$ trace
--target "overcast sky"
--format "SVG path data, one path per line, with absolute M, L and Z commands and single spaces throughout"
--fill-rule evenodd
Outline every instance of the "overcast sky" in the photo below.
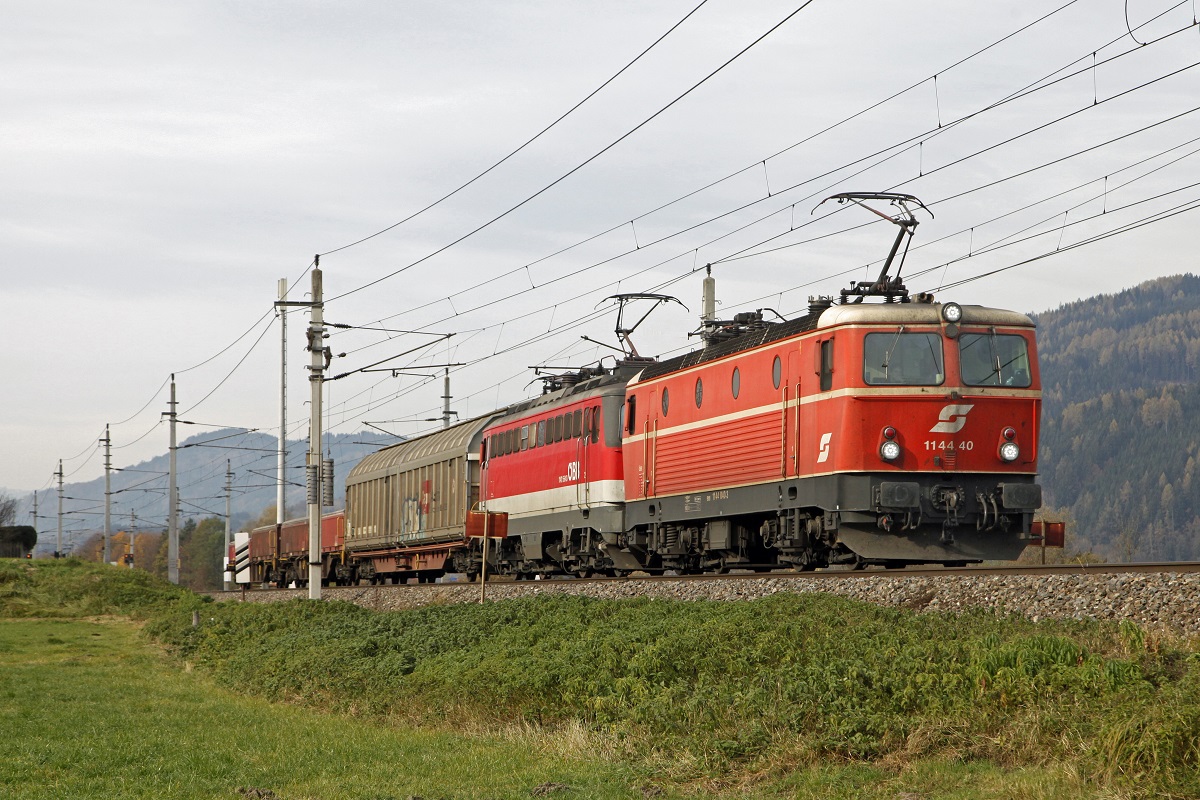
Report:
M 1012 268 L 947 290 L 940 298 L 1034 311 L 1192 269 L 1200 212 L 1186 212 L 1086 246 L 1073 245 L 1200 200 L 1200 101 L 1200 48 L 1192 2 L 1132 1 L 1116 0 L 1078 0 L 1018 34 L 1059 4 L 816 0 L 670 108 L 561 182 L 465 241 L 431 255 L 545 188 L 647 120 L 795 11 L 803 0 L 710 0 L 619 78 L 515 157 L 435 209 L 368 241 L 339 250 L 408 216 L 485 170 L 572 107 L 695 8 L 699 0 L 660 2 L 70 2 L 9 0 L 0 31 L 0 275 L 6 320 L 0 485 L 21 491 L 49 487 L 60 457 L 70 482 L 103 474 L 97 440 L 111 423 L 115 466 L 130 465 L 167 449 L 167 375 L 176 372 L 181 417 L 206 424 L 278 430 L 280 334 L 271 306 L 281 277 L 307 292 L 312 255 L 323 252 L 327 321 L 453 335 L 449 339 L 361 330 L 332 336 L 335 374 L 356 369 L 428 342 L 433 346 L 390 362 L 398 368 L 465 361 L 453 374 L 454 408 L 465 418 L 528 395 L 531 364 L 582 365 L 609 352 L 579 338 L 615 339 L 603 298 L 618 291 L 664 291 L 687 304 L 658 310 L 634 340 L 645 354 L 682 353 L 697 322 L 703 265 L 713 261 L 723 315 L 761 306 L 797 314 L 809 297 L 875 274 L 895 231 L 866 213 L 817 202 L 838 191 L 903 191 L 928 202 L 905 270 L 915 291 Z M 428 429 L 440 406 L 441 380 L 367 372 L 329 383 L 329 424 L 340 433 L 375 425 L 407 436 Z M 289 317 L 290 436 L 303 439 L 308 393 L 302 311 Z

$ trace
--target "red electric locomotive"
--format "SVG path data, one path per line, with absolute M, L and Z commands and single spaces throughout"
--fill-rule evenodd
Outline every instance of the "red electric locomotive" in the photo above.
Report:
M 646 368 L 628 385 L 623 446 L 626 487 L 626 546 L 651 565 L 688 570 L 770 567 L 782 563 L 805 569 L 835 563 L 899 565 L 1015 558 L 1027 544 L 1034 511 L 1041 506 L 1041 489 L 1035 482 L 1041 395 L 1032 320 L 1017 312 L 936 302 L 928 294 L 911 298 L 898 277 L 888 278 L 891 261 L 916 224 L 910 208 L 921 203 L 907 194 L 837 195 L 840 201 L 889 200 L 901 209 L 891 220 L 902 228 L 878 281 L 844 290 L 841 304 L 817 300 L 800 319 L 773 324 L 752 313 L 710 331 L 732 337 L 685 356 Z M 870 296 L 886 302 L 863 303 Z
M 619 567 L 639 569 L 639 562 L 617 545 L 624 531 L 620 412 L 624 401 L 624 389 L 630 369 L 609 373 L 597 369 L 550 377 L 542 397 L 512 406 L 488 427 L 484 446 L 483 505 L 488 511 L 508 513 L 508 541 L 500 551 L 495 569 L 523 576 L 565 571 L 579 575 Z
M 798 321 L 760 327 L 725 343 L 644 370 L 627 388 L 624 440 L 627 545 L 661 566 L 687 570 L 789 564 L 802 568 L 844 562 L 895 565 L 928 562 L 948 563 L 1015 558 L 1026 545 L 1034 510 L 1041 506 L 1040 488 L 1034 483 L 1040 398 L 1032 322 L 1022 314 L 973 306 L 917 302 L 817 307 Z

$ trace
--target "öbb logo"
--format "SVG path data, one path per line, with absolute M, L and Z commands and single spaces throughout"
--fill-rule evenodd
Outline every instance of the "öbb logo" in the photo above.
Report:
M 953 434 L 962 430 L 966 423 L 966 415 L 973 408 L 973 404 L 950 404 L 942 408 L 939 414 L 939 422 L 930 429 L 930 433 L 938 433 Z
M 827 461 L 830 453 L 829 448 L 832 435 L 831 431 L 822 435 L 819 444 L 819 455 L 817 459 L 817 463 L 822 463 Z

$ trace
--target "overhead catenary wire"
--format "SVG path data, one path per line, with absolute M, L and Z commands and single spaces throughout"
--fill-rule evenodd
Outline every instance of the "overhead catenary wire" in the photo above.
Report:
M 962 58 L 928 77 L 922 79 L 801 139 L 770 155 L 647 211 L 634 216 L 631 221 L 623 221 L 595 234 L 543 257 L 488 279 L 444 298 L 421 305 L 402 313 L 408 313 L 480 288 L 500 279 L 521 271 L 620 229 L 632 221 L 638 221 L 692 197 L 759 166 L 840 127 L 926 83 L 930 80 L 967 62 L 1075 4 L 1079 0 L 1070 1 Z M 396 314 L 383 319 L 395 318 Z
M 964 285 L 1016 268 L 1040 261 L 1069 251 L 1094 244 L 1191 211 L 1200 210 L 1200 197 L 1167 210 L 1119 227 L 1041 254 L 1024 260 L 969 277 L 934 287 L 931 291 L 943 291 Z
M 1200 110 L 1200 105 L 1187 110 L 1101 142 L 983 184 L 925 203 L 929 207 L 934 207 L 1033 173 L 1046 168 L 1060 164 L 1068 160 L 1177 120 Z M 715 265 L 777 252 L 824 238 L 876 224 L 877 220 L 870 221 L 801 241 L 763 250 L 755 249 L 812 223 L 806 223 L 767 238 L 733 253 L 708 262 Z M 770 214 L 755 220 L 753 225 L 779 213 L 778 209 Z M 993 148 L 989 148 L 975 154 L 979 154 Z M 917 250 L 925 245 L 916 245 Z
M 830 132 L 926 83 L 938 74 L 943 74 L 973 59 L 1004 42 L 1042 22 L 1074 4 L 1077 0 L 1070 1 L 1029 23 L 962 58 L 929 77 L 925 78 L 809 135 L 766 157 L 633 217 L 632 221 L 640 220 L 723 183 L 784 154 L 826 133 Z M 452 302 L 452 298 L 484 287 L 496 281 L 536 265 L 614 232 L 630 222 L 620 222 L 604 230 L 528 263 L 487 279 L 443 298 L 425 303 L 382 319 L 381 322 L 403 314 L 429 307 L 441 302 Z M 769 198 L 760 198 L 753 202 L 713 219 L 717 219 Z M 686 232 L 708 222 L 692 226 L 679 233 Z M 632 251 L 627 251 L 620 255 L 627 255 L 641 248 L 636 248 Z
M 916 143 L 946 132 L 962 123 L 1007 104 L 1048 88 L 1085 72 L 1084 70 L 1053 78 L 1072 64 L 1078 63 L 1081 59 L 1076 59 L 1065 67 L 1061 67 L 1003 98 L 945 124 L 940 128 L 931 129 L 852 161 L 801 181 L 783 189 L 775 192 L 775 197 L 821 179 L 832 176 L 845 169 L 877 157 L 884 156 L 882 160 L 868 166 L 868 169 L 902 153 Z M 681 234 L 695 230 L 713 222 L 766 201 L 770 197 L 759 197 L 735 208 L 661 237 L 634 249 L 625 251 L 587 266 L 542 282 L 537 288 L 547 286 L 570 278 L 623 257 L 676 237 Z M 1193 64 L 1174 72 L 1149 81 L 1106 99 L 1106 101 L 1115 99 L 1183 71 L 1197 65 Z M 1156 44 L 1196 26 L 1193 23 L 1152 40 L 1148 44 Z M 476 306 L 475 308 L 463 311 L 455 309 L 455 313 L 441 319 L 431 325 L 440 324 L 472 312 L 482 306 Z M 393 318 L 401 314 L 428 307 L 449 298 L 449 297 L 421 305 L 407 311 L 381 318 L 380 323 Z M 960 163 L 973 156 L 977 156 L 1006 143 L 1001 142 L 960 159 L 955 163 Z M 506 295 L 502 300 L 508 300 L 535 290 L 529 287 Z M 479 287 L 486 285 L 495 279 L 490 279 L 450 296 L 458 296 Z M 1104 61 L 1104 65 L 1137 51 L 1131 50 L 1116 55 Z M 540 259 L 527 265 L 511 270 L 504 275 L 510 275 L 545 259 Z M 825 188 L 808 195 L 797 202 L 811 199 L 829 189 Z M 729 235 L 728 233 L 704 243 L 701 247 L 707 246 Z M 1069 114 L 1040 127 L 1045 127 L 1068 118 L 1074 114 Z M 758 219 L 755 223 L 779 213 L 778 209 Z M 1077 109 L 1074 113 L 1079 113 L 1097 104 Z M 941 170 L 950 165 L 944 165 L 926 174 Z M 730 233 L 742 230 L 750 226 L 744 225 Z M 358 349 L 359 351 L 375 345 L 367 345 Z M 1033 129 L 1022 134 L 1027 135 L 1038 129 Z M 609 230 L 616 229 L 627 223 L 623 223 Z M 843 181 L 848 178 L 844 176 L 838 180 Z M 786 204 L 780 208 L 787 208 Z M 488 302 L 495 302 L 494 298 Z
M 445 245 L 422 257 L 388 274 L 330 298 L 325 302 L 331 302 L 356 293 L 396 276 L 462 242 L 518 210 L 600 157 L 674 106 L 785 24 L 815 1 L 806 0 L 801 5 L 730 58 L 657 111 L 582 162 L 548 184 L 511 207 Z
M 1177 118 L 1191 112 L 1184 112 L 1184 114 L 1175 115 L 1172 117 L 1165 120 L 1160 121 L 1147 126 L 1138 130 L 1145 130 L 1154 127 L 1163 123 Z M 680 254 L 672 258 L 662 262 L 658 262 L 657 264 L 653 265 L 649 268 L 640 271 L 640 273 L 634 273 L 639 274 L 648 271 L 653 268 L 661 265 L 677 258 L 685 254 Z M 716 259 L 711 263 L 721 263 L 725 261 L 732 260 L 737 257 L 742 257 L 735 254 L 733 255 L 717 259 Z M 872 222 L 863 223 L 844 230 L 851 230 L 863 227 L 870 224 L 875 224 L 873 220 Z M 1096 146 L 1085 148 L 1077 152 L 1081 153 L 1090 151 L 1101 145 L 1096 145 Z M 1115 141 L 1122 138 L 1126 138 L 1124 137 L 1133 134 L 1126 134 L 1115 138 L 1109 141 Z M 706 244 L 706 245 L 719 240 L 729 234 L 723 234 L 722 236 L 717 238 Z M 1047 163 L 1057 163 L 1063 159 L 1057 159 L 1053 161 Z M 505 300 L 511 299 L 511 297 L 501 298 L 501 303 Z M 529 312 L 523 316 L 528 316 L 533 313 L 539 313 L 535 311 L 536 312 Z M 832 234 L 826 234 L 818 238 L 824 238 L 829 235 L 834 235 Z M 1020 174 L 1026 174 L 1033 170 L 1027 170 Z M 469 312 L 477 309 L 472 309 L 461 313 L 471 313 Z M 990 147 L 978 152 L 985 152 L 990 149 Z M 955 197 L 962 196 L 965 192 L 955 195 Z M 433 324 L 438 324 L 446 320 L 440 320 L 439 323 L 430 323 Z M 992 182 L 987 186 L 994 185 L 995 182 Z M 779 212 L 773 212 L 768 217 L 774 214 Z M 761 245 L 761 243 L 758 245 L 753 245 L 756 247 Z M 518 293 L 523 295 L 524 291 Z M 540 309 L 540 311 L 545 311 L 545 309 Z M 518 320 L 522 317 L 517 317 Z M 810 239 L 805 241 L 811 241 Z M 1197 109 L 1192 109 L 1193 111 Z M 771 238 L 776 238 L 775 236 Z M 483 306 L 480 306 L 481 309 Z
M 496 162 L 467 181 L 431 203 L 395 223 L 372 234 L 320 254 L 326 256 L 353 247 L 390 231 L 430 210 L 464 190 L 502 165 L 552 129 L 623 74 L 706 4 L 708 0 L 702 1 L 641 52 L 595 89 L 561 115 L 530 138 Z

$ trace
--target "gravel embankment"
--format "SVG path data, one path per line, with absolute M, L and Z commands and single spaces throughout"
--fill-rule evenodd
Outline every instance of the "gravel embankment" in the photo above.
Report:
M 708 599 L 730 601 L 752 599 L 782 592 L 824 592 L 883 605 L 952 613 L 978 607 L 1033 618 L 1059 618 L 1125 620 L 1187 636 L 1200 635 L 1200 573 L 1128 573 L 1118 574 L 942 576 L 862 575 L 844 578 L 778 577 L 750 580 L 732 578 L 691 581 L 619 581 L 597 582 L 553 581 L 490 584 L 487 589 L 488 600 L 500 600 L 533 594 L 568 593 L 608 599 L 647 597 L 686 600 Z M 479 602 L 479 584 L 456 584 L 392 586 L 327 587 L 322 590 L 323 598 L 349 601 L 374 610 L 396 610 L 432 604 Z M 307 590 L 252 591 L 245 596 L 252 602 L 273 602 L 307 596 Z M 224 598 L 237 599 L 232 593 Z

